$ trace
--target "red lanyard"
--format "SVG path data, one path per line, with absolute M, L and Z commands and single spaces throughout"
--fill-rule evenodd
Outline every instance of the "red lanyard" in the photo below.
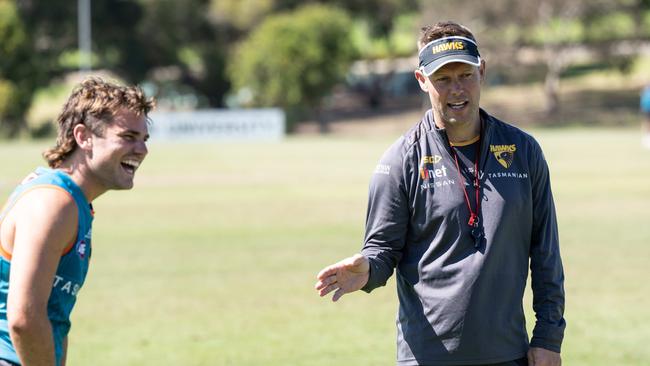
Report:
M 476 211 L 473 212 L 469 197 L 466 187 L 466 182 L 462 174 L 459 166 L 458 159 L 455 147 L 451 145 L 451 150 L 454 157 L 457 170 L 459 177 L 462 182 L 462 186 L 465 199 L 470 215 L 468 225 L 474 228 L 478 227 L 479 222 L 480 198 L 480 186 L 479 171 L 480 147 L 480 136 L 479 139 L 479 143 L 476 149 L 476 155 L 474 165 L 474 183 L 475 193 Z

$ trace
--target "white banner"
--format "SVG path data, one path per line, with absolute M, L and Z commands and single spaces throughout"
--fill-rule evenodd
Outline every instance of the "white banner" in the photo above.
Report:
M 152 121 L 149 127 L 151 141 L 219 140 L 223 141 L 232 140 L 270 140 L 274 141 L 281 140 L 285 134 L 285 113 L 280 109 L 206 109 L 197 111 L 175 112 L 153 112 L 149 116 Z

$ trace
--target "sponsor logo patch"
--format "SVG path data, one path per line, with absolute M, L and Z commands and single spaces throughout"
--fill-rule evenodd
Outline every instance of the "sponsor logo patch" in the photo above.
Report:
M 438 178 L 447 177 L 447 170 L 445 166 L 444 165 L 440 168 L 432 169 L 420 168 L 420 175 L 423 180 Z
M 455 184 L 454 180 L 448 178 L 447 167 L 441 163 L 443 157 L 439 155 L 426 155 L 421 158 L 419 169 L 419 174 L 422 181 L 421 188 L 424 189 L 429 189 L 438 188 Z
M 79 291 L 82 284 L 76 283 L 56 274 L 53 283 L 53 289 L 56 289 L 64 293 L 74 296 L 76 296 Z
M 86 255 L 87 245 L 84 239 L 77 245 L 77 252 L 80 258 L 83 259 L 84 259 Z
M 442 160 L 442 156 L 438 155 L 434 155 L 430 156 L 423 156 L 421 162 L 421 164 L 436 164 Z
M 376 168 L 374 173 L 377 174 L 389 175 L 391 166 L 387 164 L 377 164 Z

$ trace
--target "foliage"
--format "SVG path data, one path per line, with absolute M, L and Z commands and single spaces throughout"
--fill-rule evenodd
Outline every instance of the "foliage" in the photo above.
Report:
M 397 16 L 394 20 L 391 31 L 385 35 L 374 34 L 373 29 L 372 21 L 365 19 L 356 20 L 353 25 L 352 38 L 356 48 L 359 52 L 359 56 L 363 59 L 377 59 L 384 58 L 405 57 L 410 56 L 415 53 L 417 49 L 416 45 L 417 23 L 417 14 L 408 13 Z
M 292 12 L 269 16 L 241 45 L 235 58 L 231 59 L 229 74 L 236 88 L 249 88 L 253 95 L 253 106 L 279 106 L 289 110 L 294 109 L 304 104 L 315 109 L 322 100 L 343 77 L 356 54 L 349 35 L 352 24 L 347 14 L 342 10 L 332 7 L 320 5 L 309 5 Z
M 32 58 L 30 54 L 30 40 L 25 30 L 25 26 L 18 14 L 18 10 L 13 1 L 7 0 L 0 0 L 0 133 L 14 137 L 19 132 L 23 116 L 31 101 L 31 94 L 35 86 L 34 80 L 38 77 L 38 73 L 34 70 Z
M 371 37 L 387 37 L 393 29 L 395 19 L 401 15 L 415 12 L 418 7 L 418 0 L 357 0 L 353 1 L 341 0 L 211 0 L 209 9 L 211 19 L 217 23 L 230 26 L 239 32 L 246 33 L 254 28 L 265 16 L 275 13 L 295 10 L 299 7 L 309 4 L 323 4 L 338 7 L 345 10 L 357 20 L 363 20 L 370 26 L 369 30 Z
M 264 16 L 272 12 L 275 5 L 276 1 L 272 0 L 214 0 L 210 2 L 209 9 L 211 19 L 218 23 L 230 25 L 238 31 L 244 32 L 255 27 L 257 23 L 261 21 Z
M 102 59 L 101 67 L 117 71 L 130 82 L 140 82 L 147 78 L 158 86 L 157 90 L 164 90 L 170 85 L 178 85 L 179 89 L 192 90 L 201 98 L 207 100 L 212 107 L 222 106 L 222 98 L 229 86 L 225 79 L 225 52 L 225 40 L 219 36 L 220 29 L 210 23 L 208 8 L 209 2 L 205 0 L 194 0 L 181 2 L 168 0 L 157 1 L 123 2 L 122 15 L 111 24 L 109 19 L 99 20 L 93 25 L 108 34 L 105 38 L 95 42 Z M 110 0 L 106 2 L 103 9 L 92 10 L 98 14 L 114 12 Z M 122 31 L 114 32 L 115 24 L 126 24 Z M 163 99 L 169 95 L 157 95 Z M 171 73 L 163 71 L 174 69 Z
M 620 41 L 646 40 L 649 30 L 645 29 L 645 16 L 650 6 L 650 0 L 532 0 L 523 2 L 514 0 L 493 0 L 489 2 L 476 2 L 468 0 L 442 0 L 434 4 L 421 0 L 424 15 L 434 15 L 438 18 L 453 14 L 462 17 L 457 20 L 475 30 L 483 49 L 491 56 L 490 60 L 492 65 L 499 65 L 508 74 L 518 59 L 534 59 L 545 68 L 544 83 L 548 115 L 559 113 L 560 101 L 558 97 L 560 78 L 562 72 L 588 54 L 593 62 L 607 61 L 610 65 L 626 71 L 632 63 L 629 55 L 621 54 Z M 522 48 L 535 57 L 518 57 Z M 462 13 L 457 12 L 459 8 L 464 9 Z
M 0 70 L 3 70 L 10 57 L 25 41 L 26 36 L 24 31 L 24 27 L 18 15 L 17 10 L 13 2 L 9 0 L 0 0 Z
M 159 92 L 173 95 L 187 92 L 203 106 L 224 106 L 224 97 L 231 89 L 230 81 L 244 76 L 227 75 L 225 65 L 243 63 L 240 52 L 233 52 L 237 44 L 256 33 L 266 19 L 293 12 L 306 5 L 317 7 L 335 6 L 347 12 L 346 20 L 354 25 L 347 30 L 359 57 L 366 59 L 400 57 L 414 54 L 417 28 L 422 22 L 453 19 L 470 26 L 475 32 L 491 66 L 501 65 L 504 73 L 509 73 L 520 49 L 535 50 L 538 70 L 548 69 L 547 75 L 558 75 L 571 64 L 571 48 L 591 51 L 595 62 L 606 60 L 623 68 L 630 64 L 628 58 L 615 55 L 618 41 L 646 42 L 650 34 L 650 0 L 492 0 L 486 3 L 467 0 L 361 0 L 355 1 L 337 0 L 139 0 L 126 1 L 92 0 L 92 69 L 106 69 L 130 83 L 151 82 Z M 0 80 L 5 81 L 4 96 L 11 89 L 12 106 L 0 119 L 4 132 L 13 135 L 26 128 L 24 119 L 35 91 L 76 70 L 79 65 L 76 1 L 22 0 L 0 0 Z M 292 87 L 298 83 L 314 84 L 319 77 L 310 73 L 304 78 L 294 78 L 290 84 L 279 84 L 268 88 L 284 94 L 283 105 L 299 103 L 313 107 L 320 98 L 304 92 L 297 93 Z M 563 63 L 552 65 L 559 60 L 547 55 L 566 55 Z M 256 95 L 256 104 L 269 97 Z M 328 80 L 327 64 L 322 78 Z M 287 43 L 298 36 L 290 35 Z M 332 18 L 327 24 L 340 21 Z
M 280 12 L 292 11 L 306 4 L 328 3 L 339 6 L 367 25 L 367 33 L 373 50 L 381 50 L 382 55 L 399 55 L 410 52 L 399 47 L 409 31 L 401 14 L 412 13 L 417 7 L 416 0 L 367 0 L 351 2 L 338 0 L 189 0 L 181 2 L 170 0 L 137 0 L 131 1 L 93 0 L 91 8 L 92 40 L 92 65 L 94 70 L 108 70 L 130 83 L 140 83 L 148 79 L 159 91 L 190 90 L 195 97 L 214 107 L 223 106 L 223 97 L 231 87 L 225 71 L 227 59 L 235 57 L 232 51 L 234 45 L 256 29 L 266 16 Z M 55 2 L 43 0 L 15 1 L 0 0 L 0 78 L 10 80 L 19 96 L 9 129 L 13 135 L 27 126 L 24 120 L 34 92 L 69 73 L 78 71 L 79 63 L 77 24 L 77 2 Z M 392 30 L 397 24 L 401 31 L 393 35 Z M 8 125 L 6 117 L 2 124 Z
M 530 36 L 526 38 L 533 44 L 558 43 L 577 43 L 584 39 L 584 35 L 585 31 L 584 27 L 580 21 L 575 19 L 570 19 L 554 18 L 549 21 L 548 24 L 537 24 L 532 26 L 529 32 Z
M 635 35 L 635 27 L 633 15 L 620 11 L 616 12 L 605 14 L 592 20 L 587 26 L 587 35 L 586 40 L 594 42 L 601 41 L 618 40 L 628 38 L 633 38 Z
M 5 80 L 0 79 L 0 120 L 5 116 L 12 114 L 12 108 L 15 104 L 16 94 L 15 85 L 11 81 Z

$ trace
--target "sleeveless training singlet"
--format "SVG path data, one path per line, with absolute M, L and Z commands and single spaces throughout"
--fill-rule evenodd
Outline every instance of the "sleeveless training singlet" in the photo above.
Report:
M 70 329 L 70 314 L 75 303 L 77 294 L 82 286 L 88 270 L 91 253 L 91 229 L 93 217 L 92 208 L 81 190 L 68 175 L 61 171 L 43 168 L 38 168 L 29 176 L 14 190 L 0 215 L 0 225 L 6 215 L 23 195 L 30 190 L 38 188 L 61 189 L 70 194 L 78 206 L 78 222 L 76 239 L 63 251 L 53 282 L 53 286 L 48 302 L 47 310 L 53 333 L 57 366 L 61 363 L 63 341 Z M 8 327 L 6 308 L 9 289 L 9 279 L 11 263 L 11 254 L 6 252 L 0 245 L 0 358 L 16 363 L 20 363 L 10 338 Z

